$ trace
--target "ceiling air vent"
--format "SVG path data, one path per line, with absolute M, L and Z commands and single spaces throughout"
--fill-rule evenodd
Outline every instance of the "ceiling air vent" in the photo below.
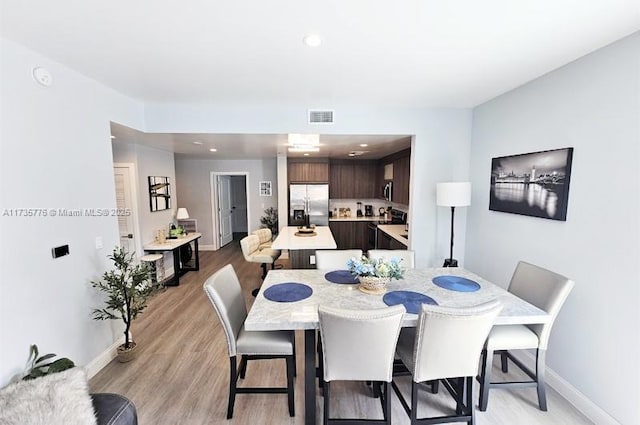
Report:
M 334 124 L 334 110 L 308 110 L 308 124 Z

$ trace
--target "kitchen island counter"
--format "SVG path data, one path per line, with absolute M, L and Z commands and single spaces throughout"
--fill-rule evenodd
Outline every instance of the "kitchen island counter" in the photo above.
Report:
M 337 245 L 329 227 L 327 226 L 316 226 L 315 231 L 316 235 L 296 235 L 298 228 L 294 226 L 290 226 L 281 228 L 278 235 L 272 244 L 272 249 L 285 250 L 289 250 L 289 256 L 292 269 L 315 269 L 315 250 L 320 249 L 336 249 Z

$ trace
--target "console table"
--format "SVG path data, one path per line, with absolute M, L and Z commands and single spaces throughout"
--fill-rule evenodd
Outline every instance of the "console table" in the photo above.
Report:
M 198 240 L 202 235 L 201 233 L 195 232 L 173 239 L 167 239 L 164 243 L 155 242 L 149 243 L 143 246 L 143 248 L 146 252 L 153 253 L 162 253 L 168 251 L 172 251 L 173 256 L 174 274 L 173 278 L 169 281 L 167 281 L 166 286 L 179 286 L 179 277 L 183 274 L 189 271 L 199 271 L 199 257 Z M 193 242 L 194 265 L 190 266 L 186 265 L 186 262 L 183 262 L 181 256 L 181 248 Z

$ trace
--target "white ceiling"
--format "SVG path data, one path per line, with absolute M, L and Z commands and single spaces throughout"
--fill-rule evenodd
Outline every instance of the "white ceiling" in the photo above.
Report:
M 46 55 L 129 96 L 146 101 L 245 104 L 304 103 L 311 107 L 329 108 L 339 103 L 417 106 L 473 107 L 640 29 L 640 8 L 637 0 L 404 0 L 395 2 L 383 0 L 226 0 L 171 1 L 167 0 L 121 0 L 99 1 L 73 0 L 1 0 L 0 34 Z M 321 47 L 310 48 L 302 44 L 304 34 L 319 33 L 324 41 Z
M 332 109 L 337 105 L 351 104 L 418 107 L 473 107 L 640 29 L 640 6 L 637 0 L 404 0 L 395 2 L 384 0 L 192 0 L 184 2 L 164 0 L 106 1 L 66 0 L 0 0 L 0 33 L 129 96 L 148 102 L 248 105 L 301 104 L 308 108 Z M 286 135 L 144 134 L 113 123 L 114 143 L 139 143 L 175 152 L 180 157 L 233 159 L 273 157 L 285 149 Z M 321 136 L 321 156 L 344 157 L 351 150 L 370 150 L 360 158 L 377 158 L 409 146 L 411 138 L 406 135 Z M 301 40 L 308 33 L 320 34 L 324 43 L 315 49 L 305 46 Z M 358 148 L 359 143 L 369 143 L 371 148 Z M 218 148 L 218 153 L 208 152 L 209 147 Z

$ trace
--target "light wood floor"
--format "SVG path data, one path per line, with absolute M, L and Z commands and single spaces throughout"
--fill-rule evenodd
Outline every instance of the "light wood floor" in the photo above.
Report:
M 188 273 L 180 279 L 180 286 L 168 288 L 153 298 L 148 308 L 133 325 L 133 334 L 140 347 L 138 358 L 129 363 L 121 364 L 114 360 L 95 376 L 90 383 L 92 392 L 113 392 L 123 394 L 136 404 L 140 425 L 259 424 L 303 424 L 303 354 L 299 352 L 297 361 L 299 374 L 296 380 L 296 417 L 290 418 L 287 410 L 286 395 L 237 395 L 233 420 L 225 420 L 228 395 L 229 364 L 224 333 L 212 308 L 202 289 L 202 285 L 208 276 L 225 264 L 232 263 L 241 281 L 248 307 L 254 301 L 249 292 L 261 283 L 259 265 L 246 263 L 242 256 L 238 242 L 234 241 L 217 252 L 201 252 L 201 271 Z M 540 412 L 537 407 L 535 388 L 516 390 L 491 390 L 488 412 L 477 412 L 477 425 L 490 425 L 592 424 L 552 389 L 548 389 L 549 412 Z M 332 416 L 381 418 L 379 400 L 370 397 L 369 389 L 362 383 L 334 384 L 332 394 Z M 245 385 L 285 386 L 285 360 L 250 361 Z M 422 407 L 418 415 L 439 414 L 451 414 L 451 402 L 442 388 L 439 394 L 421 393 Z M 400 425 L 408 424 L 409 420 L 394 393 L 392 397 L 392 423 Z M 318 425 L 322 417 L 322 397 L 317 397 Z M 400 388 L 409 388 L 409 378 L 398 378 Z M 297 347 L 303 347 L 302 332 L 297 333 Z M 494 376 L 503 375 L 495 362 Z M 286 260 L 278 260 L 286 267 Z

